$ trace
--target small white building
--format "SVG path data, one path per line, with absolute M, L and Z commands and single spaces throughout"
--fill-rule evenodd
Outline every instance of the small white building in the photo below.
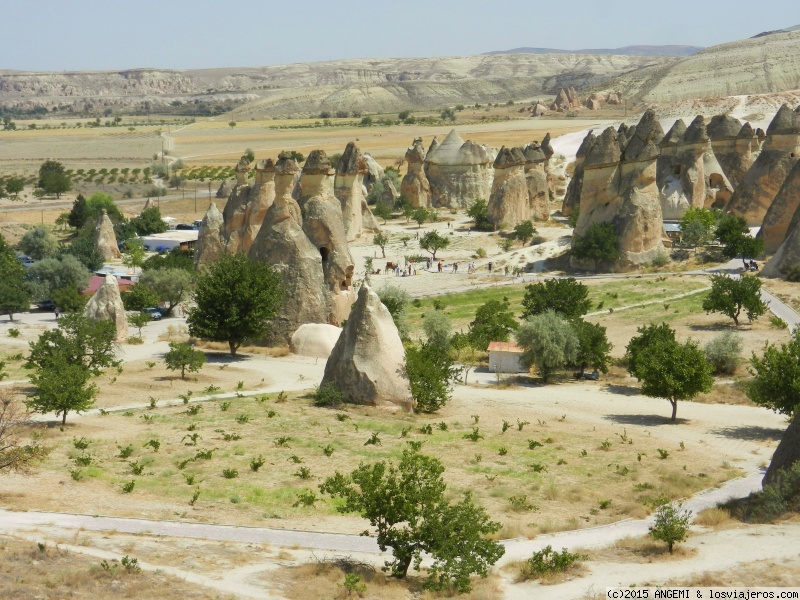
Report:
M 489 370 L 493 372 L 506 373 L 522 373 L 526 371 L 521 364 L 521 357 L 524 351 L 523 349 L 512 342 L 491 342 L 488 347 L 489 361 Z
M 199 231 L 195 230 L 171 230 L 166 232 L 157 234 L 153 234 L 146 236 L 142 236 L 141 239 L 146 249 L 153 252 L 169 251 L 177 247 L 187 250 L 193 248 L 198 239 Z

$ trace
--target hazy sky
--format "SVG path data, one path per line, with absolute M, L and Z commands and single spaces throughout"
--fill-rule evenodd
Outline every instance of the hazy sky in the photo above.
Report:
M 1 0 L 3 28 L 0 69 L 52 71 L 121 69 L 145 67 L 185 69 L 211 67 L 257 66 L 351 58 L 469 55 L 524 46 L 564 48 L 611 48 L 635 44 L 675 44 L 705 46 L 741 39 L 768 30 L 794 26 L 800 22 L 797 0 L 725 0 L 675 0 L 652 3 L 646 0 L 412 0 L 385 1 L 251 0 L 242 2 L 202 0 Z

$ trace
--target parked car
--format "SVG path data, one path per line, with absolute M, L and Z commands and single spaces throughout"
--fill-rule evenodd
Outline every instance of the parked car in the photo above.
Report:
M 599 372 L 596 370 L 589 372 L 585 371 L 575 372 L 574 375 L 575 379 L 593 380 L 595 381 L 599 380 Z
M 177 224 L 175 228 L 177 230 L 195 230 L 195 229 L 194 225 L 186 224 Z
M 41 301 L 36 303 L 37 309 L 44 311 L 54 311 L 56 307 L 55 301 L 50 300 Z
M 196 230 L 199 230 L 202 224 L 202 220 L 195 220 L 193 224 L 193 228 Z
M 163 316 L 161 307 L 147 307 L 142 310 L 142 312 L 149 314 L 152 320 L 161 320 Z

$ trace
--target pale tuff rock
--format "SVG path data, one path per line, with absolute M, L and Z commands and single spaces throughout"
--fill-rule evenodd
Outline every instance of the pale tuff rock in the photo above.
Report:
M 785 103 L 778 111 L 766 132 L 766 138 L 758 156 L 733 194 L 726 208 L 729 212 L 744 217 L 750 227 L 760 225 L 785 179 L 800 156 L 800 107 L 794 111 Z
M 382 182 L 383 188 L 383 192 L 378 199 L 378 203 L 384 204 L 390 208 L 393 209 L 400 196 L 400 193 L 397 189 L 392 180 L 388 178 L 384 178 Z
M 228 251 L 232 253 L 240 252 L 247 253 L 260 228 L 269 207 L 275 199 L 274 164 L 270 158 L 259 162 L 256 167 L 256 176 L 254 185 L 250 186 L 245 184 L 237 185 L 232 192 L 223 212 L 223 217 L 225 225 L 224 234 Z
M 581 195 L 580 214 L 573 239 L 580 238 L 593 223 L 613 223 L 618 235 L 621 257 L 615 266 L 619 268 L 625 268 L 651 261 L 663 251 L 662 239 L 663 225 L 656 178 L 656 160 L 658 156 L 658 143 L 663 139 L 663 132 L 652 111 L 647 111 L 643 116 L 623 152 L 620 151 L 616 129 L 608 127 L 587 150 L 584 166 L 584 174 Z M 599 266 L 572 258 L 573 266 L 581 268 L 595 268 Z
M 496 226 L 503 224 L 508 227 L 514 227 L 519 223 L 530 218 L 530 211 L 528 199 L 528 192 L 524 168 L 526 158 L 521 147 L 510 148 L 502 147 L 494 163 L 494 173 L 492 189 L 487 208 L 487 217 Z
M 657 163 L 657 185 L 660 192 L 660 197 L 663 219 L 679 219 L 689 207 L 690 203 L 683 189 L 681 179 L 681 167 L 678 161 L 678 149 L 683 143 L 683 139 L 686 132 L 686 124 L 679 118 L 665 136 L 660 145 L 660 153 Z
M 365 196 L 362 200 L 362 228 L 364 232 L 377 233 L 381 230 L 380 229 L 378 222 L 367 203 Z
M 352 241 L 361 237 L 363 228 L 362 205 L 364 200 L 363 189 L 363 180 L 368 171 L 367 165 L 361 152 L 354 142 L 349 142 L 337 165 L 334 187 L 334 194 L 340 200 L 347 240 Z
M 787 176 L 767 211 L 758 236 L 764 240 L 765 251 L 769 254 L 776 252 L 786 238 L 790 224 L 800 205 L 800 161 L 798 161 Z
M 540 101 L 537 102 L 531 106 L 530 111 L 531 116 L 542 116 L 546 115 L 548 110 L 546 105 Z
M 411 147 L 405 152 L 405 157 L 408 167 L 408 171 L 401 183 L 400 192 L 410 200 L 412 206 L 429 208 L 431 205 L 431 192 L 429 183 L 424 168 L 424 163 L 426 155 L 421 138 L 416 138 Z
M 733 189 L 716 158 L 706 130 L 704 117 L 698 115 L 687 129 L 684 137 L 683 144 L 678 147 L 676 159 L 680 169 L 680 176 L 683 189 L 690 205 L 701 208 L 723 208 L 730 198 Z
M 86 317 L 96 320 L 109 320 L 114 323 L 116 332 L 115 341 L 120 342 L 126 340 L 128 336 L 128 325 L 126 312 L 121 297 L 116 277 L 110 274 L 105 276 L 105 280 L 86 305 L 84 313 Z
M 113 225 L 105 209 L 103 209 L 95 224 L 94 239 L 94 246 L 106 261 L 117 259 L 121 256 L 115 235 Z
M 455 130 L 452 130 L 445 140 L 435 148 L 429 151 L 425 160 L 425 170 L 431 190 L 432 206 L 437 207 L 463 208 L 468 207 L 476 200 L 488 198 L 491 190 L 493 172 L 492 163 L 495 155 L 487 148 L 469 141 L 464 142 Z
M 728 114 L 714 116 L 707 125 L 707 132 L 710 139 L 712 148 L 718 162 L 733 189 L 737 187 L 758 154 L 758 144 L 752 127 L 747 123 L 743 126 L 739 120 Z
M 224 219 L 222 213 L 217 209 L 216 204 L 212 202 L 209 207 L 201 223 L 194 254 L 195 268 L 197 269 L 214 261 L 221 253 L 225 251 L 226 245 L 224 233 Z
M 320 323 L 307 323 L 300 326 L 291 337 L 290 349 L 293 354 L 310 357 L 327 359 L 330 355 L 341 333 L 342 329 L 332 325 Z
M 227 180 L 222 182 L 217 191 L 215 195 L 216 198 L 228 198 L 232 191 L 232 189 L 229 182 Z
M 246 159 L 242 157 L 237 164 L 235 169 L 237 184 L 236 182 L 236 186 L 243 186 L 247 184 L 248 176 L 250 169 L 249 164 Z
M 150 198 L 148 198 L 142 210 L 147 210 L 156 207 L 156 203 Z
M 557 95 L 555 99 L 549 106 L 550 110 L 558 112 L 566 112 L 572 109 L 580 108 L 582 104 L 575 89 L 570 87 L 571 88 L 562 88 Z
M 365 161 L 368 171 L 364 176 L 363 182 L 369 192 L 373 185 L 383 179 L 384 175 L 384 170 L 369 153 L 364 153 L 363 157 Z
M 366 282 L 359 291 L 358 296 L 341 334 L 326 364 L 322 385 L 331 384 L 340 390 L 347 402 L 375 406 L 398 407 L 410 411 L 412 406 L 409 381 L 404 373 L 405 351 L 399 334 L 390 313 Z
M 788 469 L 800 459 L 800 412 L 794 416 L 789 426 L 784 433 L 779 444 L 774 453 L 769 466 L 763 479 L 762 485 L 776 484 L 779 483 L 780 477 L 779 470 Z
M 584 161 L 589 149 L 595 142 L 596 138 L 591 129 L 577 150 L 574 168 L 573 175 L 568 184 L 561 211 L 563 216 L 570 216 L 575 210 L 579 208 L 584 176 Z
M 550 185 L 549 174 L 545 169 L 548 159 L 544 149 L 535 141 L 523 148 L 523 154 L 525 158 L 524 170 L 528 197 L 529 218 L 534 220 L 545 221 L 549 219 L 550 215 L 549 197 Z

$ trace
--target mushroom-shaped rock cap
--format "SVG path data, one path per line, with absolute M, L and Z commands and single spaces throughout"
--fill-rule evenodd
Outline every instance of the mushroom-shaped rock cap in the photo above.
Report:
M 257 171 L 266 172 L 274 171 L 275 165 L 274 161 L 272 159 L 268 158 L 257 163 L 256 168 Z
M 752 126 L 749 122 L 745 122 L 742 126 L 739 132 L 737 137 L 740 139 L 753 138 L 756 136 L 756 132 Z
M 589 148 L 594 144 L 597 138 L 593 133 L 593 130 L 590 130 L 582 142 L 576 153 L 576 158 L 580 158 L 585 157 L 588 152 Z
M 800 134 L 800 107 L 793 111 L 787 104 L 783 104 L 778 111 L 769 126 L 766 132 L 767 135 L 794 134 Z
M 493 166 L 496 169 L 503 169 L 517 166 L 521 166 L 525 164 L 526 160 L 525 156 L 521 148 L 517 147 L 508 148 L 503 145 L 495 160 Z
M 487 164 L 491 162 L 492 158 L 486 148 L 470 141 L 464 142 L 455 129 L 451 131 L 442 143 L 427 154 L 427 162 L 440 165 L 448 165 L 452 166 L 461 165 L 476 165 Z
M 532 142 L 524 147 L 523 151 L 524 157 L 526 163 L 540 163 L 547 160 L 546 156 L 538 142 Z
M 713 117 L 706 127 L 709 138 L 713 141 L 736 138 L 741 130 L 742 126 L 741 122 L 730 114 L 721 114 Z
M 548 131 L 543 139 L 540 146 L 545 155 L 548 160 L 554 155 L 554 150 L 551 145 L 551 137 Z
M 702 115 L 697 115 L 687 129 L 684 138 L 684 143 L 700 143 L 709 141 L 709 137 L 706 130 L 705 119 Z
M 621 155 L 617 140 L 617 135 L 616 130 L 612 127 L 608 127 L 596 140 L 588 150 L 584 163 L 585 167 L 602 166 L 619 163 Z
M 300 168 L 297 162 L 293 157 L 291 153 L 284 151 L 279 154 L 278 159 L 275 165 L 275 172 L 278 174 L 294 174 L 298 172 Z
M 349 174 L 364 173 L 368 170 L 361 151 L 355 143 L 352 141 L 347 144 L 344 152 L 339 159 L 337 167 L 337 173 L 342 174 Z
M 410 163 L 420 163 L 424 161 L 426 156 L 424 148 L 422 144 L 422 138 L 416 138 L 410 148 L 408 148 L 405 154 L 405 160 Z
M 664 132 L 652 109 L 647 109 L 631 134 L 629 129 L 629 140 L 623 153 L 623 160 L 630 161 L 647 160 L 657 158 L 659 153 L 658 146 L 664 138 Z
M 670 146 L 674 146 L 679 144 L 682 142 L 686 132 L 686 125 L 682 119 L 677 119 L 661 142 L 661 147 Z
M 250 169 L 249 164 L 246 158 L 242 157 L 238 162 L 236 167 L 236 171 L 239 172 L 248 172 Z
M 302 170 L 303 174 L 331 174 L 331 164 L 324 150 L 318 149 L 311 152 L 305 162 Z

